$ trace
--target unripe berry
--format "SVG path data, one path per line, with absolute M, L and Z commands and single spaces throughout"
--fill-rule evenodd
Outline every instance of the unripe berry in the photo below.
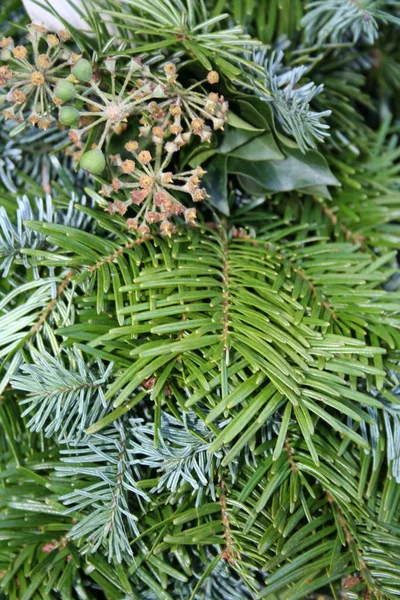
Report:
M 86 59 L 82 58 L 76 63 L 72 69 L 72 74 L 79 80 L 83 82 L 89 82 L 92 78 L 93 73 L 91 63 Z
M 61 123 L 67 126 L 71 126 L 75 125 L 79 118 L 80 114 L 78 110 L 74 107 L 70 106 L 64 106 L 60 108 L 59 115 L 59 119 Z
M 105 158 L 102 152 L 98 149 L 94 149 L 87 152 L 82 156 L 80 163 L 81 168 L 86 170 L 93 174 L 101 174 L 105 168 L 106 163 Z
M 70 101 L 74 99 L 76 95 L 76 89 L 74 85 L 70 82 L 66 80 L 60 80 L 57 84 L 54 91 L 56 97 L 64 101 Z

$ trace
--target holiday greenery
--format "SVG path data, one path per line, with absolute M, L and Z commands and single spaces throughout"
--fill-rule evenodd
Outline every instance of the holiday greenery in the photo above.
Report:
M 6 0 L 0 9 L 0 461 L 0 598 L 15 600 L 213 600 L 394 599 L 400 596 L 400 280 L 397 253 L 400 247 L 399 104 L 400 54 L 398 45 L 400 6 L 395 0 L 228 0 L 115 0 L 70 2 L 88 22 L 89 33 L 81 33 L 64 20 L 56 33 L 29 21 L 19 1 Z M 57 4 L 44 1 L 40 3 L 57 17 Z

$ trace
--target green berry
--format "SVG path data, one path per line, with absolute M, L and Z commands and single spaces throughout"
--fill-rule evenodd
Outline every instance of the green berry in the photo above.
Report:
M 91 173 L 98 175 L 102 173 L 105 168 L 106 163 L 105 158 L 102 152 L 98 149 L 94 149 L 87 152 L 83 155 L 80 162 L 80 166 Z
M 89 82 L 92 78 L 93 73 L 91 63 L 87 60 L 82 58 L 76 63 L 72 69 L 72 74 L 79 80 L 83 82 Z
M 75 98 L 76 94 L 76 88 L 72 83 L 67 80 L 60 80 L 57 84 L 54 91 L 56 97 L 64 101 L 70 101 Z
M 75 124 L 78 120 L 80 116 L 79 111 L 75 107 L 69 106 L 64 106 L 60 108 L 59 115 L 59 119 L 61 123 L 67 126 L 71 126 Z

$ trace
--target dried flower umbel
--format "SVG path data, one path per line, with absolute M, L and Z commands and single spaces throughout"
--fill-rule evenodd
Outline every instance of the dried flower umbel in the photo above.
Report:
M 207 192 L 199 184 L 204 171 L 200 168 L 176 173 L 174 156 L 197 135 L 202 143 L 210 142 L 213 131 L 223 128 L 229 105 L 219 93 L 205 91 L 203 85 L 213 85 L 219 82 L 218 72 L 210 71 L 205 79 L 185 88 L 178 80 L 176 65 L 170 62 L 165 64 L 161 72 L 153 71 L 139 59 L 109 58 L 94 72 L 88 60 L 65 49 L 62 44 L 69 35 L 50 35 L 41 27 L 30 25 L 28 37 L 32 46 L 32 65 L 28 60 L 28 51 L 24 46 L 15 47 L 11 38 L 3 38 L 1 45 L 2 58 L 8 62 L 0 69 L 0 85 L 9 89 L 6 99 L 11 106 L 4 111 L 5 117 L 23 121 L 26 109 L 30 106 L 32 111 L 27 120 L 33 125 L 46 128 L 54 122 L 53 109 L 58 106 L 58 122 L 69 128 L 69 138 L 78 151 L 73 153 L 81 167 L 95 175 L 102 175 L 107 165 L 107 145 L 112 134 L 119 134 L 132 124 L 129 119 L 136 117 L 140 140 L 128 142 L 125 147 L 131 158 L 123 159 L 119 153 L 108 161 L 115 174 L 111 182 L 102 186 L 101 194 L 112 199 L 107 210 L 124 215 L 132 205 L 139 207 L 137 215 L 126 220 L 128 227 L 148 234 L 150 224 L 160 223 L 161 234 L 169 236 L 176 230 L 170 218 L 181 215 L 188 224 L 193 224 L 196 217 L 196 208 L 186 208 L 181 201 L 182 194 L 189 194 L 195 203 L 207 198 Z M 83 152 L 90 132 L 92 139 L 91 148 Z
M 124 160 L 119 153 L 109 159 L 114 175 L 111 182 L 102 186 L 101 194 L 115 201 L 109 203 L 107 210 L 112 213 L 126 214 L 130 206 L 139 206 L 138 215 L 127 219 L 128 227 L 146 235 L 149 231 L 149 224 L 160 223 L 160 233 L 169 236 L 176 230 L 170 218 L 182 214 L 187 224 L 193 224 L 196 217 L 196 208 L 185 208 L 179 198 L 181 193 L 189 194 L 195 203 L 208 197 L 205 190 L 199 186 L 203 172 L 201 168 L 177 173 L 173 171 L 174 155 L 195 136 L 199 136 L 202 142 L 209 142 L 213 131 L 222 128 L 226 120 L 228 106 L 223 97 L 196 89 L 206 82 L 213 84 L 218 82 L 218 74 L 214 71 L 210 72 L 205 80 L 199 82 L 186 89 L 179 83 L 175 64 L 167 63 L 164 67 L 164 75 L 154 73 L 137 59 L 132 59 L 123 71 L 116 68 L 116 59 L 105 60 L 105 67 L 111 75 L 107 85 L 101 81 L 91 81 L 90 86 L 82 96 L 77 93 L 76 98 L 84 102 L 85 108 L 79 110 L 83 127 L 69 130 L 70 138 L 79 148 L 83 148 L 83 140 L 89 131 L 97 128 L 96 146 L 81 156 L 81 166 L 99 176 L 105 168 L 106 162 L 103 152 L 110 135 L 129 125 L 129 119 L 134 116 L 139 117 L 139 138 L 144 138 L 144 145 L 138 140 L 132 140 L 124 146 L 130 157 Z M 121 81 L 117 75 L 121 72 L 126 73 Z
M 91 79 L 89 88 L 84 91 L 83 95 L 75 94 L 74 99 L 84 103 L 79 110 L 80 118 L 80 127 L 74 128 L 69 132 L 70 140 L 81 149 L 86 136 L 90 130 L 95 130 L 96 148 L 102 152 L 111 133 L 124 132 L 130 117 L 140 115 L 140 135 L 146 137 L 150 136 L 156 145 L 169 138 L 168 154 L 175 152 L 190 141 L 192 135 L 199 135 L 201 142 L 209 142 L 213 130 L 222 129 L 225 122 L 228 106 L 223 97 L 215 93 L 208 94 L 195 90 L 204 83 L 214 84 L 218 82 L 218 73 L 211 71 L 207 78 L 186 89 L 179 83 L 175 64 L 167 63 L 164 68 L 165 75 L 154 73 L 138 59 L 131 59 L 127 65 L 117 66 L 117 59 L 109 58 L 104 61 L 103 73 L 107 70 L 111 76 L 102 78 L 98 81 Z M 78 65 L 71 70 L 73 75 Z M 212 127 L 207 122 L 211 122 Z
M 56 121 L 53 115 L 55 106 L 58 102 L 53 93 L 53 86 L 59 79 L 61 71 L 68 65 L 73 64 L 77 56 L 64 48 L 63 42 L 69 38 L 68 32 L 61 32 L 57 35 L 48 33 L 43 27 L 31 23 L 28 27 L 28 45 L 15 46 L 12 38 L 3 38 L 0 42 L 0 58 L 1 62 L 0 71 L 0 88 L 5 88 L 9 92 L 0 98 L 7 105 L 3 112 L 5 119 L 13 119 L 20 123 L 27 118 L 28 122 L 42 129 L 46 129 Z
M 149 224 L 160 223 L 160 230 L 163 235 L 169 236 L 177 230 L 170 221 L 171 217 L 183 215 L 187 224 L 194 224 L 196 217 L 196 208 L 185 208 L 176 195 L 182 193 L 190 194 L 194 203 L 207 198 L 206 190 L 200 187 L 201 177 L 205 174 L 201 167 L 188 171 L 175 174 L 167 169 L 172 157 L 173 152 L 168 152 L 168 143 L 159 142 L 156 147 L 154 159 L 149 151 L 145 150 L 139 151 L 139 144 L 135 141 L 129 141 L 124 148 L 134 157 L 123 161 L 119 154 L 111 157 L 111 165 L 116 168 L 118 176 L 114 177 L 110 185 L 103 185 L 101 193 L 107 197 L 117 195 L 117 199 L 108 205 L 107 210 L 113 214 L 125 215 L 129 206 L 134 205 L 140 207 L 136 217 L 127 219 L 128 228 L 137 230 L 142 234 L 149 233 Z M 129 194 L 128 199 L 121 199 L 121 191 Z

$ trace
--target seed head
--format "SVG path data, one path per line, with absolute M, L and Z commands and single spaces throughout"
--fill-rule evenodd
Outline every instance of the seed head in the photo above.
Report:
M 57 33 L 62 41 L 66 41 L 70 39 L 71 37 L 70 33 L 66 30 L 62 30 Z

